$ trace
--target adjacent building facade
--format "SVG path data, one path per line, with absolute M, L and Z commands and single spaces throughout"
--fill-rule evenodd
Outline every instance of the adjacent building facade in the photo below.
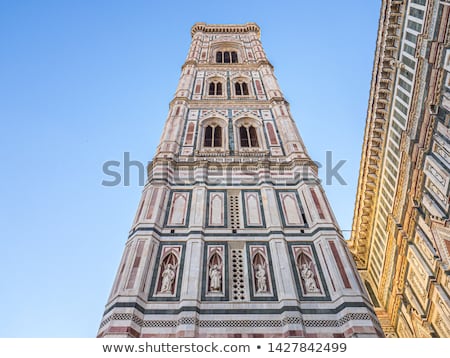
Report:
M 260 41 L 260 29 L 256 24 L 234 25 L 209 25 L 200 22 L 191 28 L 192 42 L 168 116 L 157 152 L 148 169 L 148 177 L 98 333 L 98 337 L 380 337 L 382 333 L 371 303 L 342 236 L 317 176 L 317 167 L 308 155 Z
M 350 247 L 374 304 L 385 334 L 389 337 L 450 337 L 450 223 L 449 219 L 450 169 L 450 62 L 449 23 L 450 1 L 434 0 L 383 0 L 382 4 L 367 119 Z

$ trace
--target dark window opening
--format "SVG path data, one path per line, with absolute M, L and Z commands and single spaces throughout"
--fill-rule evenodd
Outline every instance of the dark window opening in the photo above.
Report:
M 235 94 L 239 96 L 239 95 L 243 95 L 242 94 L 241 84 L 237 82 L 235 84 Z
M 220 51 L 216 52 L 216 63 L 221 63 L 219 64 L 226 63 L 238 63 L 238 59 L 237 52 L 235 51 Z
M 216 84 L 216 95 L 220 95 L 218 96 L 222 95 L 222 82 L 221 84 L 220 82 Z
M 218 82 L 211 82 L 209 85 L 208 91 L 208 95 L 212 96 L 217 95 L 219 96 L 222 95 L 222 83 Z
M 224 52 L 224 58 L 223 60 L 225 60 L 222 62 L 226 63 L 230 63 L 230 53 L 228 52 Z
M 206 147 L 212 147 L 212 136 L 213 128 L 211 126 L 207 126 L 205 130 L 204 145 Z
M 213 146 L 216 147 L 221 147 L 222 145 L 222 128 L 218 126 L 214 128 L 214 141 Z
M 204 147 L 221 147 L 222 145 L 222 128 L 219 126 L 214 127 L 210 126 L 205 127 Z
M 241 128 L 240 126 L 240 141 L 241 147 L 249 147 L 249 142 L 247 128 L 242 126 Z
M 241 126 L 239 129 L 241 147 L 258 147 L 259 145 L 257 135 L 256 128 L 252 126 L 247 127 Z
M 215 95 L 215 83 L 211 82 L 209 85 L 209 90 L 208 94 L 211 95 Z
M 249 127 L 250 143 L 252 147 L 258 147 L 258 142 L 257 138 L 256 129 L 252 126 Z
M 242 85 L 242 91 L 243 95 L 249 95 L 248 87 L 247 83 L 243 82 Z
M 234 50 L 232 53 L 231 51 L 231 55 L 232 63 L 236 63 L 238 62 L 237 58 L 237 54 Z
M 216 63 L 222 63 L 222 52 L 220 51 L 216 53 Z
M 249 95 L 249 91 L 248 84 L 245 82 L 236 82 L 235 85 L 235 94 L 238 96 L 245 95 Z

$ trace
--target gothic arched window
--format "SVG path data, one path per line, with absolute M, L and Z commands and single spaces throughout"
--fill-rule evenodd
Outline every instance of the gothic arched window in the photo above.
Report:
M 218 82 L 217 84 L 216 82 L 216 95 L 220 96 L 221 94 L 222 96 L 222 83 Z
M 230 60 L 230 52 L 224 52 L 223 57 L 223 61 L 224 63 L 228 63 L 232 62 Z
M 238 63 L 238 59 L 237 52 L 235 51 L 220 51 L 216 52 L 216 63 L 221 63 L 219 64 L 226 63 Z
M 249 143 L 248 136 L 247 128 L 243 126 L 242 125 L 239 129 L 240 137 L 240 143 L 241 147 L 249 147 Z
M 232 63 L 236 63 L 238 62 L 237 57 L 237 52 L 233 51 L 231 53 L 231 57 Z
M 242 95 L 242 89 L 240 83 L 237 83 L 236 81 L 235 86 L 235 94 L 238 95 Z
M 257 135 L 255 127 L 251 126 L 248 129 L 249 133 L 250 143 L 251 147 L 257 147 L 259 146 L 258 143 Z
M 248 86 L 246 82 L 242 82 L 241 84 L 242 88 L 242 94 L 245 95 L 249 95 L 249 93 Z
M 213 96 L 221 96 L 222 94 L 222 84 L 221 82 L 213 81 L 215 82 L 210 82 L 208 91 L 208 95 Z
M 222 52 L 220 51 L 219 50 L 216 54 L 216 63 L 222 63 Z
M 256 128 L 251 125 L 249 126 L 242 126 L 239 128 L 240 140 L 240 146 L 243 147 L 259 147 L 259 145 L 257 135 Z
M 205 129 L 204 143 L 204 147 L 221 147 L 222 145 L 222 128 L 219 126 L 208 125 Z
M 249 95 L 248 83 L 240 81 L 239 82 L 235 82 L 235 94 L 238 96 L 245 95 Z
M 216 147 L 221 147 L 222 145 L 222 129 L 220 126 L 216 126 L 218 127 L 213 128 L 214 133 L 213 138 L 213 146 Z

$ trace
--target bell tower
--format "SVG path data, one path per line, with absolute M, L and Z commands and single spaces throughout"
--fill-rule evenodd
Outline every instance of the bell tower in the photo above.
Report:
M 126 245 L 98 333 L 99 337 L 371 337 L 383 336 L 380 327 L 317 176 L 317 167 L 308 155 L 260 41 L 260 29 L 254 22 L 241 25 L 209 25 L 198 22 L 191 29 L 192 41 L 156 154 L 148 169 L 148 178 Z

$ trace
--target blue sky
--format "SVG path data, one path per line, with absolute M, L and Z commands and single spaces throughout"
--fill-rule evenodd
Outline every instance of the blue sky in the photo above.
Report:
M 129 152 L 131 159 L 147 162 L 153 157 L 190 43 L 190 28 L 195 22 L 218 23 L 236 23 L 255 22 L 261 27 L 261 39 L 310 155 L 314 160 L 324 163 L 327 151 L 332 151 L 334 163 L 346 160 L 340 172 L 347 185 L 334 182 L 324 187 L 342 229 L 349 230 L 351 226 L 375 46 L 380 4 L 380 0 L 268 1 L 200 1 L 178 2 L 93 0 L 15 1 L 0 1 L 0 146 L 1 175 L 0 180 L 0 305 L 2 309 L 0 337 L 94 337 L 97 331 L 141 193 L 136 173 L 132 173 L 130 186 L 105 187 L 100 184 L 108 178 L 102 171 L 103 163 L 110 160 L 123 161 L 124 152 Z

